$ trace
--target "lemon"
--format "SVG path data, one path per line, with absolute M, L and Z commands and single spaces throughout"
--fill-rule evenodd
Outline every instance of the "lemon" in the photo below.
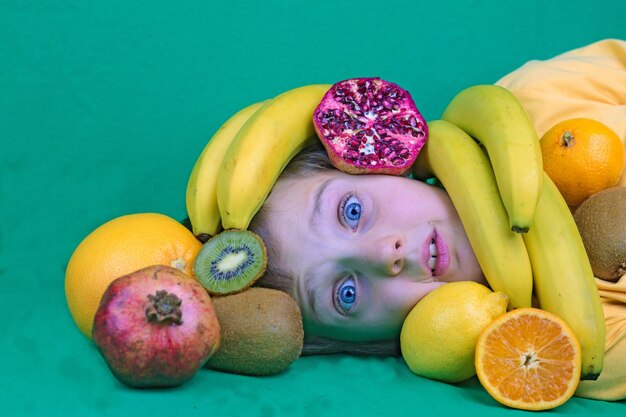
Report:
M 506 312 L 508 297 L 504 292 L 494 292 L 485 286 L 475 282 L 465 281 L 446 284 L 432 291 L 419 302 L 409 313 L 403 324 L 400 338 L 402 355 L 410 370 L 420 376 L 450 383 L 460 382 L 475 375 L 474 357 L 477 340 L 482 330 L 496 318 Z

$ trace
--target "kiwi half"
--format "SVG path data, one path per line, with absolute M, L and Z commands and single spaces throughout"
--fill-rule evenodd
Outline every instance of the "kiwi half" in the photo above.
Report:
M 194 262 L 194 273 L 199 282 L 203 285 L 210 294 L 221 295 L 239 292 L 251 285 L 264 274 L 267 262 L 266 249 L 262 239 L 254 233 L 246 230 L 228 230 L 220 233 L 207 241 L 200 250 Z

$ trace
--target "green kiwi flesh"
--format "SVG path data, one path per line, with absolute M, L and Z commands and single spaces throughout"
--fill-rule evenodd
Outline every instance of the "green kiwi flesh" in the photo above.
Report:
M 262 239 L 252 232 L 244 230 L 228 230 L 220 233 L 208 240 L 201 248 L 194 262 L 194 273 L 199 282 L 203 285 L 210 294 L 217 295 L 223 295 L 241 291 L 250 286 L 264 274 L 267 262 L 266 249 Z
M 205 367 L 221 371 L 246 375 L 262 376 L 276 374 L 283 371 L 300 356 L 303 348 L 304 333 L 299 307 L 293 298 L 285 292 L 267 288 L 253 287 L 239 293 L 211 298 L 217 315 L 221 330 L 221 341 L 219 350 L 210 358 Z
M 579 206 L 574 213 L 574 217 L 586 250 L 594 275 L 605 280 L 614 281 L 620 278 L 626 271 L 626 187 L 612 187 L 599 192 L 592 195 Z

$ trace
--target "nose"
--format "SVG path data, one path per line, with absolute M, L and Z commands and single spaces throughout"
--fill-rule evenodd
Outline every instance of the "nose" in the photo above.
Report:
M 377 239 L 377 241 L 369 247 L 370 252 L 368 257 L 380 268 L 382 268 L 385 274 L 389 276 L 396 276 L 404 269 L 406 261 L 405 260 L 405 243 L 403 238 L 399 235 L 389 235 Z

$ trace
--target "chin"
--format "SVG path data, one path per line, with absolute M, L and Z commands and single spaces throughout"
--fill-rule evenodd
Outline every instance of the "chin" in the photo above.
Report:
M 461 270 L 458 281 L 473 281 L 481 283 L 486 283 L 484 275 L 477 262 L 472 263 L 467 263 Z
M 476 260 L 474 258 L 474 262 L 468 262 L 462 263 L 456 271 L 450 273 L 445 276 L 439 278 L 440 281 L 449 282 L 474 281 L 482 284 L 486 284 L 487 282 L 482 271 Z
M 477 263 L 474 265 L 464 270 L 464 275 L 462 281 L 472 281 L 487 285 L 486 279 L 482 271 Z

